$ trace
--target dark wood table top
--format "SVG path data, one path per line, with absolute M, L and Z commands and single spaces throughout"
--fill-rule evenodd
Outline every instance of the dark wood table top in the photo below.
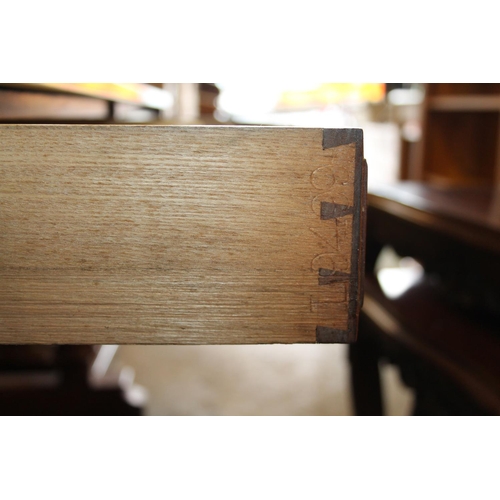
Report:
M 385 212 L 423 227 L 437 230 L 461 241 L 500 254 L 500 189 L 492 187 L 444 187 L 429 185 L 424 183 L 408 181 L 403 181 L 390 185 L 383 185 L 371 187 L 368 196 L 368 206 Z

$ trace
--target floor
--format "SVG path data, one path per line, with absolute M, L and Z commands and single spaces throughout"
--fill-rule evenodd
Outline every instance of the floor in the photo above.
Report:
M 260 345 L 256 346 L 120 346 L 111 369 L 117 370 L 120 366 L 131 366 L 135 371 L 135 382 L 147 389 L 148 395 L 145 411 L 147 415 L 333 415 L 352 415 L 347 354 L 347 347 L 343 345 Z M 400 385 L 397 373 L 391 366 L 382 369 L 382 375 L 387 413 L 391 415 L 405 415 L 411 411 L 412 394 Z
M 135 382 L 144 387 L 148 394 L 145 414 L 152 415 L 353 415 L 349 385 L 347 347 L 343 345 L 260 345 L 256 346 L 120 346 L 110 370 L 117 370 L 126 365 L 135 371 Z M 397 131 L 392 124 L 366 122 L 361 124 L 365 134 L 365 153 L 369 166 L 369 183 L 395 179 L 398 163 L 398 148 Z M 386 411 L 390 415 L 408 415 L 411 411 L 412 393 L 401 384 L 396 368 L 387 366 L 382 368 L 382 381 Z

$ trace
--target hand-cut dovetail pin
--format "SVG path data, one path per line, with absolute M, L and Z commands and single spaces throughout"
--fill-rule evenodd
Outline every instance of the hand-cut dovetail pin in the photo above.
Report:
M 350 332 L 347 330 L 336 329 L 324 326 L 319 326 L 319 324 L 316 328 L 316 343 L 348 343 L 350 340 Z
M 337 271 L 329 270 L 331 269 L 320 268 L 318 274 L 318 285 L 325 285 L 342 282 L 347 282 L 351 279 L 351 275 L 348 273 Z
M 323 220 L 340 218 L 347 215 L 352 215 L 354 212 L 354 207 L 345 205 L 327 202 L 321 202 L 320 214 L 320 218 Z

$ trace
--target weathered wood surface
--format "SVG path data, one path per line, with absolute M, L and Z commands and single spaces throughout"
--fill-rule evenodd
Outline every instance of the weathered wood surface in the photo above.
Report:
M 347 342 L 355 340 L 360 294 L 363 219 L 362 130 L 353 129 L 309 129 L 262 127 L 174 127 L 156 126 L 0 125 L 0 343 L 149 343 L 178 344 Z

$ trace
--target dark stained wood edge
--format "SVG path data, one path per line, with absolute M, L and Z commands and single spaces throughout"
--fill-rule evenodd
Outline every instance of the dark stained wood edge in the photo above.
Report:
M 366 246 L 367 224 L 367 207 L 368 209 L 367 194 L 368 166 L 366 159 L 363 159 L 362 166 L 361 193 L 361 197 L 360 202 L 361 206 L 360 225 L 360 247 L 358 267 L 360 271 L 358 295 L 359 299 L 358 304 L 358 312 L 357 316 L 359 320 L 359 317 L 360 310 L 363 305 L 364 297 L 364 288 L 366 265 Z
M 356 341 L 357 335 L 359 315 L 363 298 L 363 287 L 365 252 L 366 226 L 367 168 L 367 164 L 363 157 L 363 129 L 323 129 L 323 149 L 327 149 L 354 143 L 355 148 L 354 205 L 353 209 L 351 253 L 351 269 L 349 291 L 348 320 L 348 327 L 345 331 L 318 325 L 316 329 L 316 343 L 351 343 Z

